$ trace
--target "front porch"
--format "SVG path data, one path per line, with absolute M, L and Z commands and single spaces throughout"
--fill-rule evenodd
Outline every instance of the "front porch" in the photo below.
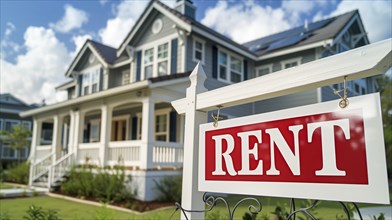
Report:
M 165 171 L 182 169 L 183 155 L 183 118 L 175 113 L 168 102 L 153 98 L 153 96 L 137 97 L 139 93 L 131 93 L 83 104 L 67 109 L 63 109 L 51 114 L 45 114 L 34 117 L 33 126 L 32 150 L 29 158 L 31 163 L 29 184 L 32 185 L 40 179 L 44 179 L 45 184 L 49 188 L 59 181 L 68 170 L 74 165 L 83 165 L 87 164 L 94 167 L 107 167 L 122 166 L 128 171 L 142 172 L 163 170 Z

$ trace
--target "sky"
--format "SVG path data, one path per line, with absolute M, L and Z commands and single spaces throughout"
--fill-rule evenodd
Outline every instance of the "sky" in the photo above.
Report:
M 148 3 L 148 0 L 41 0 L 0 0 L 0 93 L 10 93 L 29 104 L 45 102 L 49 104 L 65 100 L 66 93 L 55 93 L 55 87 L 70 80 L 64 76 L 66 70 L 86 39 L 92 39 L 110 46 L 117 48 L 130 30 Z M 192 0 L 197 8 L 196 19 L 205 25 L 223 34 L 240 43 L 245 42 L 302 25 L 306 22 L 316 21 L 358 9 L 371 43 L 392 37 L 392 0 L 230 0 L 226 1 L 206 0 Z M 175 0 L 161 0 L 172 8 L 176 4 Z

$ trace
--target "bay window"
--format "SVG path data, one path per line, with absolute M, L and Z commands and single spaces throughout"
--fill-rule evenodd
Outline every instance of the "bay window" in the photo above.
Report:
M 222 81 L 229 83 L 234 83 L 241 82 L 243 79 L 243 61 L 237 57 L 232 55 L 230 55 L 222 51 L 219 51 L 219 56 L 218 63 L 219 61 L 218 68 L 218 73 L 219 71 L 218 78 L 221 82 Z

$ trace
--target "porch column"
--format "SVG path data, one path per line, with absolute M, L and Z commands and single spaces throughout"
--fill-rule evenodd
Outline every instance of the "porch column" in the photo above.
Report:
M 74 140 L 75 124 L 75 115 L 74 111 L 71 110 L 69 113 L 70 117 L 69 130 L 68 149 L 68 154 L 74 152 Z
M 38 142 L 40 139 L 41 138 L 37 135 L 40 133 L 38 130 L 40 128 L 39 123 L 40 123 L 35 117 L 33 120 L 33 130 L 31 143 L 31 147 L 29 156 L 28 161 L 30 161 L 30 165 L 29 180 L 29 186 L 33 185 L 32 184 L 33 166 L 31 166 L 35 163 L 36 147 L 38 146 Z
M 54 157 L 51 158 L 53 158 L 52 163 L 53 165 L 56 161 L 57 157 L 57 149 L 59 142 L 59 137 L 60 125 L 61 124 L 60 119 L 58 115 L 55 115 L 53 118 L 53 125 L 52 142 L 52 153 L 54 153 Z
M 112 110 L 113 108 L 107 105 L 103 105 L 101 108 L 101 133 L 100 131 L 101 136 L 100 140 L 101 146 L 99 153 L 100 162 L 102 167 L 106 166 L 107 162 L 107 153 L 106 153 L 110 140 L 111 128 L 112 114 Z
M 148 99 L 143 100 L 142 121 L 142 143 L 140 151 L 140 158 L 141 162 L 140 167 L 142 169 L 147 169 L 152 168 L 152 155 L 153 151 L 154 131 L 154 114 L 155 106 L 154 101 L 150 98 L 146 98 Z
M 82 142 L 84 125 L 84 114 L 83 112 L 79 110 L 74 112 L 75 117 L 74 134 L 73 147 L 73 151 L 75 155 L 75 160 L 77 165 L 79 163 L 78 158 L 78 153 L 79 143 L 81 143 Z

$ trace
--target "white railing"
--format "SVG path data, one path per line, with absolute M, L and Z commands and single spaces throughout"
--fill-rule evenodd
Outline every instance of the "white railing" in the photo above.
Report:
M 50 154 L 44 157 L 36 162 L 31 164 L 30 170 L 30 174 L 29 185 L 30 185 L 36 180 L 45 174 L 49 172 L 53 159 L 54 153 L 50 153 Z
M 51 153 L 52 149 L 51 146 L 37 146 L 35 153 L 34 160 L 35 161 L 39 161 Z
M 101 144 L 99 143 L 82 143 L 84 144 L 79 144 L 79 147 L 77 155 L 77 163 L 80 164 L 85 164 L 87 163 L 93 165 L 99 165 L 99 150 L 101 146 Z
M 139 166 L 140 164 L 140 153 L 141 141 L 117 141 L 115 142 L 110 142 L 107 151 L 108 161 L 108 165 L 113 166 L 113 165 L 122 164 L 125 166 Z
M 51 183 L 52 184 L 56 182 L 62 178 L 65 174 L 67 172 L 71 169 L 74 162 L 74 153 L 69 153 L 63 157 L 54 164 L 51 168 L 51 173 L 50 177 Z
M 155 142 L 153 149 L 152 161 L 154 166 L 162 167 L 163 166 L 182 166 L 183 160 L 183 144 L 170 142 Z

